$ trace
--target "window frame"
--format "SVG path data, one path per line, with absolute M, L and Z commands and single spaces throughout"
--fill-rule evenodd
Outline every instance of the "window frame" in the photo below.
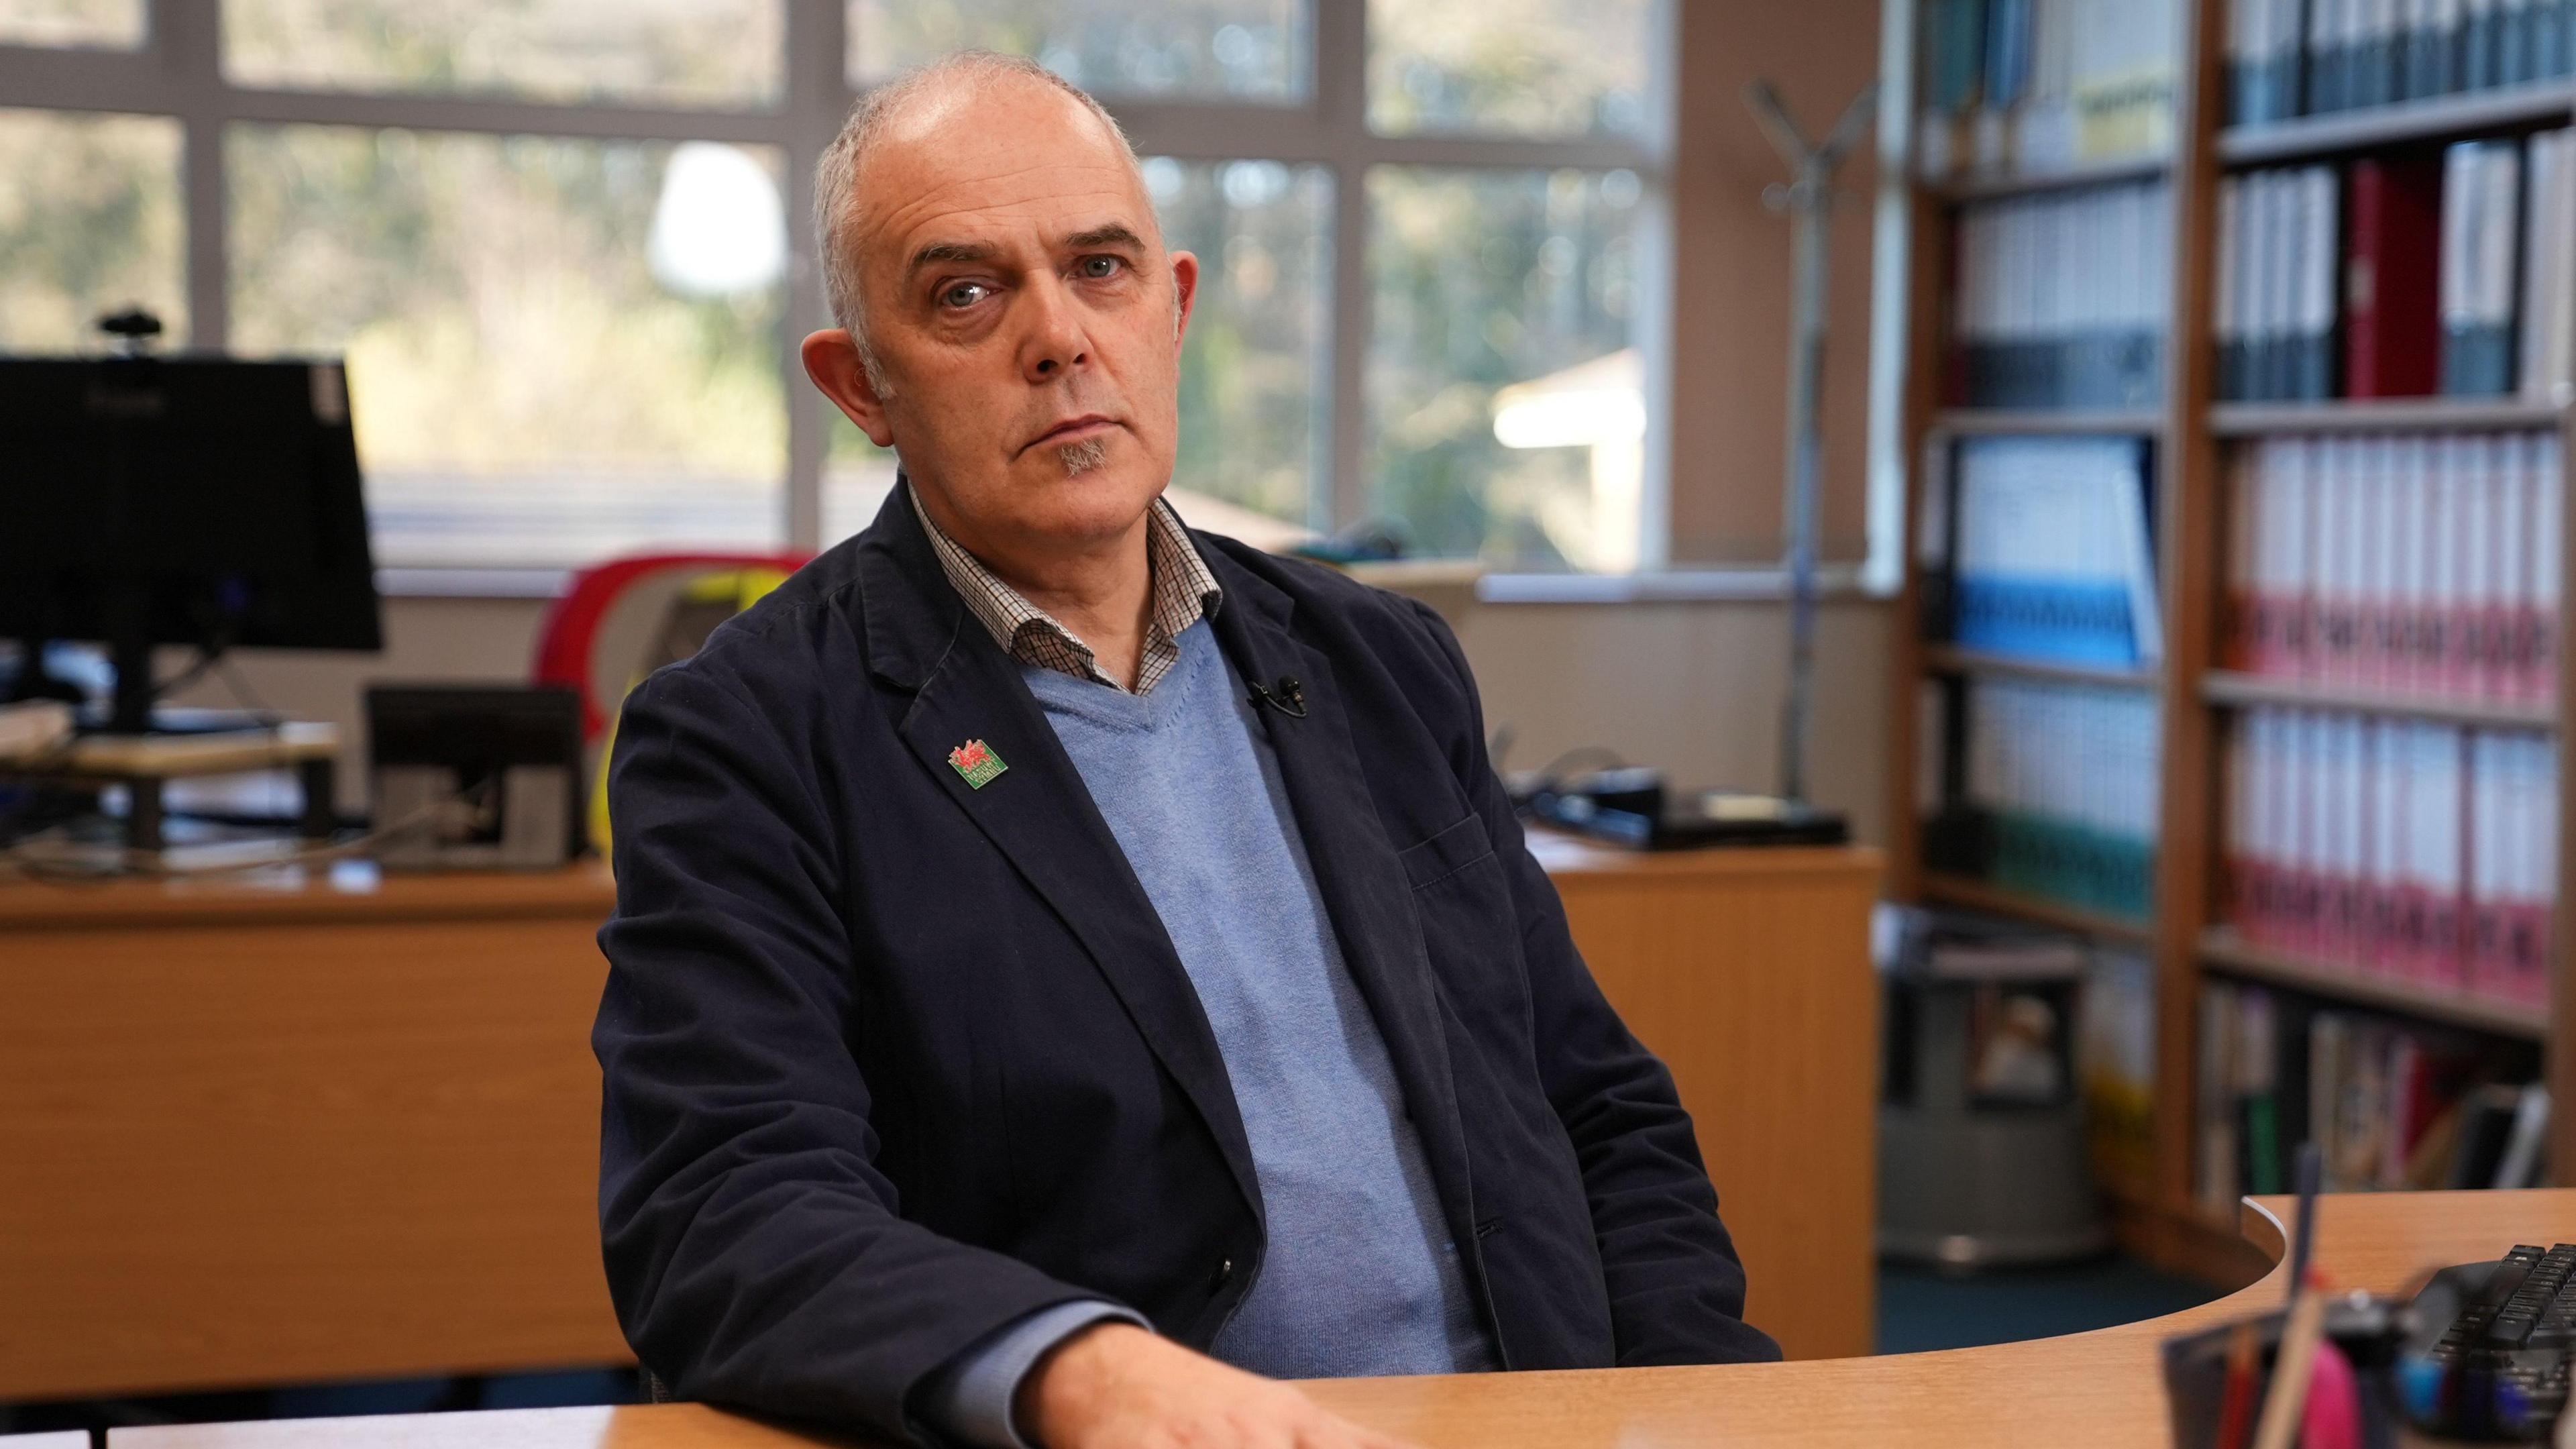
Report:
M 219 0 L 146 0 L 146 37 L 135 50 L 0 45 L 0 105 L 20 109 L 166 116 L 181 124 L 187 346 L 221 350 L 230 339 L 225 134 L 235 123 L 306 124 L 639 141 L 710 141 L 776 147 L 786 159 L 790 259 L 778 346 L 789 415 L 782 539 L 793 549 L 820 548 L 828 418 L 801 388 L 800 339 L 827 315 L 808 217 L 814 166 L 859 93 L 846 78 L 845 0 L 783 0 L 783 89 L 776 109 L 670 108 L 612 103 L 530 101 L 504 95 L 389 93 L 253 88 L 233 84 L 222 75 Z M 1640 180 L 1638 337 L 1650 401 L 1641 493 L 1639 573 L 1660 571 L 1669 561 L 1671 286 L 1670 162 L 1677 109 L 1673 71 L 1679 0 L 1651 0 L 1647 118 L 1643 135 L 1539 139 L 1471 133 L 1375 134 L 1367 121 L 1367 0 L 1311 0 L 1307 95 L 1290 103 L 1101 97 L 1140 153 L 1196 162 L 1257 159 L 1323 167 L 1330 177 L 1327 444 L 1309 491 L 1308 524 L 1331 532 L 1368 516 L 1366 364 L 1371 340 L 1367 175 L 1377 165 L 1522 170 L 1631 170 Z M 387 587 L 422 593 L 519 593 L 560 579 L 542 570 L 388 569 Z

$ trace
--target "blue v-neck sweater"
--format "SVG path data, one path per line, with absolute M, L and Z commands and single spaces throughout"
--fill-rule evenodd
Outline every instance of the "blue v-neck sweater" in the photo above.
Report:
M 1215 1034 L 1256 1164 L 1267 1244 L 1257 1280 L 1213 1345 L 1219 1358 L 1271 1377 L 1311 1377 L 1462 1372 L 1493 1367 L 1491 1347 L 1468 1293 L 1414 1126 L 1373 1015 L 1345 965 L 1263 726 L 1205 621 L 1180 634 L 1180 662 L 1144 696 L 1027 665 L 1023 674 L 1161 919 Z

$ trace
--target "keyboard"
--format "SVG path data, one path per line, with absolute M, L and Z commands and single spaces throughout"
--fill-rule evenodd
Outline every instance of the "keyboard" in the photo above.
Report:
M 2470 1437 L 2521 1439 L 2546 1431 L 2566 1407 L 2570 1388 L 2570 1354 L 2576 1352 L 2576 1243 L 2551 1246 L 2517 1245 L 2500 1261 L 2444 1270 L 2415 1299 L 2412 1344 L 2400 1363 L 2399 1387 L 2407 1417 L 2423 1427 Z

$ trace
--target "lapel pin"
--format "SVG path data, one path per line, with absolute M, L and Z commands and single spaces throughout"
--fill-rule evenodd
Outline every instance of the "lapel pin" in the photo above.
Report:
M 948 753 L 947 760 L 970 787 L 979 790 L 1006 771 L 1008 765 L 981 739 L 971 739 Z

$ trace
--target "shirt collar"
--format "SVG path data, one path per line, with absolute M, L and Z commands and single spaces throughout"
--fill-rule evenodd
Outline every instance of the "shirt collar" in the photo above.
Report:
M 1014 660 L 1121 689 L 1126 686 L 1104 674 L 1092 649 L 1056 619 L 1033 604 L 938 527 L 921 504 L 916 487 L 906 480 L 913 508 L 948 579 L 981 626 Z M 1179 660 L 1178 636 L 1192 624 L 1215 613 L 1224 594 L 1169 502 L 1157 497 L 1149 508 L 1148 550 L 1150 602 L 1146 637 L 1134 693 L 1147 694 Z

